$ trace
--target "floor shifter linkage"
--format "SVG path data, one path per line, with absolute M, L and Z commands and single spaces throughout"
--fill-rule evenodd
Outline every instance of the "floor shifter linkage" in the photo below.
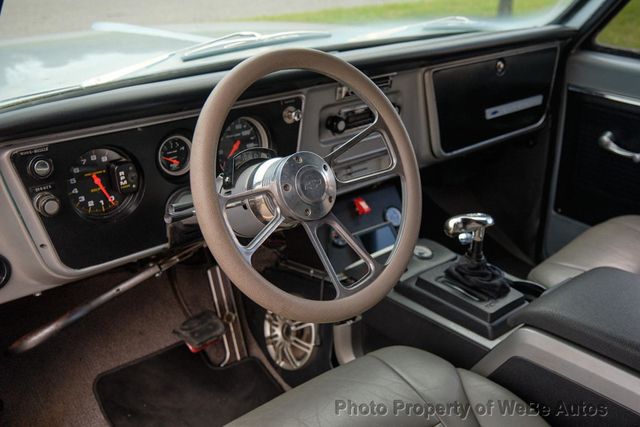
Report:
M 193 255 L 198 250 L 204 246 L 204 242 L 199 242 L 188 246 L 180 252 L 153 263 L 139 273 L 105 293 L 73 309 L 57 319 L 25 335 L 16 341 L 8 348 L 8 352 L 12 354 L 19 354 L 25 352 L 34 348 L 46 341 L 68 326 L 74 323 L 99 307 L 138 285 L 151 277 L 158 276 L 170 268 Z

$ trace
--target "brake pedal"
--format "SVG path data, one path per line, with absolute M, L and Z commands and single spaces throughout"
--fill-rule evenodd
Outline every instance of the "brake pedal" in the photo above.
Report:
M 213 344 L 221 338 L 226 331 L 226 327 L 223 321 L 218 317 L 214 311 L 210 310 L 206 310 L 191 317 L 183 322 L 173 333 L 183 340 L 191 352 L 196 353 L 201 351 L 207 347 Z

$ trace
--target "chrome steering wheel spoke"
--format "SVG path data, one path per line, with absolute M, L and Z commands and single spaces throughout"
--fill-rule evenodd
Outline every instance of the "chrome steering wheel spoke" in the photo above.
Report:
M 374 120 L 371 124 L 344 143 L 340 145 L 330 153 L 323 158 L 332 167 L 336 159 L 363 141 L 369 136 L 375 133 L 382 133 L 384 127 L 383 122 L 379 120 L 378 115 L 376 111 Z
M 337 161 L 337 159 L 372 135 L 376 134 L 380 134 L 390 159 L 390 163 L 388 167 L 382 169 L 362 176 L 345 181 L 336 178 L 337 184 L 340 187 L 361 181 L 379 177 L 396 175 L 402 172 L 398 165 L 396 153 L 389 142 L 389 131 L 384 121 L 380 120 L 378 113 L 376 111 L 374 120 L 371 124 L 344 143 L 340 145 L 330 153 L 324 157 L 324 160 L 333 167 Z
M 273 197 L 273 190 L 269 187 L 259 187 L 257 188 L 251 189 L 231 194 L 225 194 L 224 190 L 218 196 L 218 200 L 222 210 L 237 206 L 241 204 L 246 200 L 259 196 L 264 195 Z
M 302 222 L 302 225 L 307 233 L 311 242 L 325 269 L 326 273 L 334 287 L 336 292 L 336 299 L 340 299 L 353 294 L 372 283 L 380 274 L 383 270 L 384 266 L 374 259 L 363 246 L 332 212 L 320 220 Z M 354 284 L 347 286 L 343 284 L 335 270 L 318 236 L 318 229 L 323 226 L 329 226 L 335 230 L 338 234 L 356 254 L 368 267 L 368 273 Z
M 242 245 L 230 226 L 227 220 L 227 226 L 235 238 L 235 242 L 238 249 L 245 259 L 250 262 L 254 254 L 258 249 L 280 226 L 285 221 L 285 217 L 278 206 L 274 203 L 275 209 L 274 216 L 253 238 L 247 245 Z M 259 188 L 243 191 L 233 194 L 226 195 L 222 194 L 219 195 L 219 203 L 226 218 L 226 209 L 238 206 L 253 198 L 261 196 L 273 198 L 273 192 L 270 187 L 259 187 Z

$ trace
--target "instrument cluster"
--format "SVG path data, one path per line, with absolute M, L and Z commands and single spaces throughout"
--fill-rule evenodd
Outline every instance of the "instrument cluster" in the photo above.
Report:
M 114 220 L 135 208 L 141 192 L 139 191 L 143 184 L 142 175 L 132 157 L 117 149 L 105 147 L 100 147 L 83 153 L 70 168 L 67 184 L 69 201 L 76 213 L 82 217 L 93 220 Z M 266 127 L 255 117 L 243 116 L 230 122 L 220 137 L 218 153 L 217 173 L 224 171 L 226 163 L 245 150 L 257 148 L 272 148 Z M 180 133 L 174 133 L 162 140 L 157 150 L 157 165 L 161 172 L 169 179 L 186 175 L 189 171 L 192 141 L 186 136 Z
M 10 154 L 14 169 L 25 191 L 24 204 L 19 207 L 49 239 L 61 262 L 67 267 L 79 269 L 96 265 L 165 245 L 168 241 L 165 212 L 174 195 L 189 191 L 190 158 L 197 115 L 176 114 L 175 118 L 151 119 L 143 123 L 115 125 L 103 133 L 87 130 L 86 135 L 18 147 Z M 292 96 L 244 104 L 231 110 L 220 137 L 216 161 L 210 164 L 221 174 L 228 165 L 241 163 L 248 150 L 265 149 L 285 156 L 297 150 L 301 120 L 292 120 L 290 112 L 297 112 L 296 117 L 301 118 L 302 96 Z

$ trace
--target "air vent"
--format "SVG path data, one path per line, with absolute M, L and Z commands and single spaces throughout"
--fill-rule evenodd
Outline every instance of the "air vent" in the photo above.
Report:
M 386 74 L 388 75 L 377 76 L 370 79 L 384 92 L 392 87 L 392 76 L 395 74 Z M 354 95 L 354 93 L 348 86 L 339 85 L 336 92 L 336 100 L 344 99 Z

